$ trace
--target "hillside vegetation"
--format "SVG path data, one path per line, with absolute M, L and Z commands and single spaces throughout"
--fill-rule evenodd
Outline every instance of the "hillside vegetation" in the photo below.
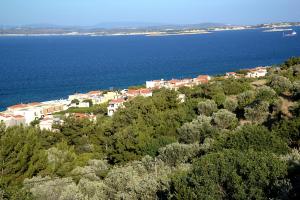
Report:
M 124 108 L 117 111 L 112 118 L 106 117 L 104 107 L 99 106 L 97 122 L 93 122 L 86 119 L 81 120 L 70 117 L 65 119 L 65 124 L 56 127 L 59 131 L 42 131 L 37 127 L 18 127 L 6 128 L 0 124 L 0 199 L 76 200 L 97 199 L 173 199 L 299 199 L 300 189 L 300 58 L 291 58 L 280 66 L 269 69 L 268 76 L 261 79 L 230 79 L 216 78 L 206 84 L 191 88 L 182 88 L 177 91 L 163 89 L 155 91 L 152 98 L 138 97 L 126 103 Z M 185 102 L 180 102 L 177 94 L 186 94 Z

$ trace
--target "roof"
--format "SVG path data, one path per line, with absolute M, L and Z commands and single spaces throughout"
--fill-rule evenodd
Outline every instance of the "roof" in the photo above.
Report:
M 123 103 L 126 101 L 123 99 L 115 99 L 111 100 L 109 104 L 115 104 L 119 103 Z
M 15 105 L 8 107 L 10 109 L 19 109 L 28 107 L 28 105 L 24 104 L 19 104 Z
M 95 94 L 99 94 L 103 93 L 99 90 L 100 91 L 91 91 L 86 94 L 88 94 L 92 95 Z
M 134 94 L 139 94 L 141 92 L 139 90 L 131 89 L 129 89 L 127 93 L 129 94 L 136 95 Z
M 26 105 L 31 106 L 35 106 L 42 105 L 42 103 L 38 102 L 33 102 Z
M 237 73 L 235 72 L 227 72 L 227 74 L 234 75 Z
M 177 79 L 171 79 L 173 80 L 167 81 L 172 84 L 180 83 L 181 81 Z
M 20 115 L 15 115 L 12 117 L 17 118 L 24 118 L 24 116 Z
M 209 79 L 209 76 L 207 75 L 200 75 L 196 78 L 199 79 Z
M 9 118 L 13 116 L 12 115 L 1 113 L 0 112 L 0 116 L 5 118 Z
M 148 89 L 141 89 L 138 91 L 142 94 L 147 94 L 152 93 L 152 90 Z

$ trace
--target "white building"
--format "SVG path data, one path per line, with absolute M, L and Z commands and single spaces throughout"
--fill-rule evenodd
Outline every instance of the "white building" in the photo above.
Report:
M 227 72 L 226 75 L 228 78 L 237 78 L 237 74 L 234 72 Z
M 53 129 L 53 125 L 56 124 L 60 124 L 64 122 L 58 118 L 56 118 L 51 115 L 46 117 L 40 121 L 39 126 L 41 130 L 47 130 L 52 131 Z
M 267 75 L 267 68 L 265 67 L 256 67 L 258 68 L 250 69 L 249 71 L 246 75 L 247 78 L 256 78 L 263 77 Z
M 113 99 L 115 100 L 111 100 L 109 103 L 109 104 L 107 108 L 108 112 L 108 116 L 111 116 L 109 117 L 113 116 L 113 115 L 119 108 L 123 107 L 123 105 L 125 101 L 124 99 Z
M 16 126 L 21 125 L 25 125 L 25 120 L 24 116 L 18 115 L 12 115 L 4 113 L 0 113 L 0 122 L 4 123 L 5 126 L 8 127 Z
M 83 101 L 81 102 L 77 103 L 79 104 L 75 103 L 71 103 L 69 107 L 80 108 L 86 108 L 90 107 L 90 103 L 85 101 Z
M 160 88 L 164 86 L 166 82 L 162 79 L 160 80 L 158 80 L 146 81 L 146 88 L 151 88 L 149 89 L 154 88 Z
M 151 97 L 153 94 L 152 90 L 148 89 L 128 89 L 130 90 L 126 91 L 127 92 L 123 94 L 126 96 L 131 97 L 143 96 L 144 97 Z
M 28 108 L 14 111 L 13 114 L 16 115 L 24 116 L 25 120 L 25 124 L 28 125 L 30 125 L 31 122 L 35 120 L 37 120 L 43 117 L 43 112 L 42 108 L 38 107 L 34 107 L 32 108 Z

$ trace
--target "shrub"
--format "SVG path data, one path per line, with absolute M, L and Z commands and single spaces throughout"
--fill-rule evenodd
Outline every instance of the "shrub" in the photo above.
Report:
M 238 95 L 237 97 L 238 101 L 239 108 L 243 108 L 248 105 L 252 103 L 255 100 L 256 96 L 255 92 L 250 90 L 248 91 L 247 91 Z
M 269 82 L 269 86 L 275 90 L 278 94 L 282 94 L 286 92 L 289 92 L 292 88 L 293 85 L 292 84 L 290 80 L 285 77 L 276 75 L 272 75 L 274 76 L 271 76 Z
M 234 99 L 228 98 L 227 97 L 223 105 L 225 109 L 230 110 L 228 111 L 234 112 L 238 106 L 238 102 Z
M 205 101 L 199 102 L 198 107 L 198 112 L 201 116 L 202 113 L 202 115 L 211 116 L 213 112 L 217 111 L 217 103 L 216 105 L 215 101 L 211 100 L 207 100 Z
M 218 128 L 225 129 L 233 129 L 237 126 L 238 122 L 238 119 L 237 119 L 235 114 L 225 109 L 222 109 L 217 112 L 213 114 L 213 120 L 215 124 L 216 124 Z
M 251 105 L 246 107 L 245 110 L 245 114 L 244 114 L 246 119 L 252 121 L 250 122 L 260 124 L 266 121 L 269 114 L 269 105 L 267 102 L 261 101 L 260 102 L 256 102 Z

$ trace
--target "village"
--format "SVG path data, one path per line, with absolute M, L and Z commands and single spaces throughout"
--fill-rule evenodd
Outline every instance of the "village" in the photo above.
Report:
M 107 116 L 112 117 L 118 109 L 124 107 L 124 103 L 138 96 L 146 97 L 150 97 L 153 95 L 153 91 L 162 88 L 173 90 L 177 90 L 182 87 L 191 87 L 208 83 L 213 79 L 208 75 L 201 75 L 195 78 L 186 79 L 158 80 L 146 81 L 146 88 L 134 89 L 124 89 L 120 91 L 91 91 L 84 94 L 78 93 L 69 95 L 68 99 L 64 99 L 42 102 L 36 102 L 25 104 L 19 104 L 8 107 L 6 111 L 0 113 L 0 122 L 4 123 L 6 127 L 18 126 L 19 125 L 27 126 L 32 125 L 33 122 L 37 122 L 41 130 L 53 130 L 53 124 L 63 124 L 63 118 L 71 115 L 76 118 L 83 119 L 96 120 L 96 116 L 92 114 L 74 113 L 71 114 L 67 112 L 62 116 L 55 114 L 73 108 L 88 108 L 94 105 L 96 105 L 108 103 L 107 110 Z M 222 78 L 232 78 L 236 79 L 241 78 L 257 78 L 266 76 L 269 67 L 256 67 L 256 68 L 244 70 L 247 74 L 239 74 L 235 72 L 227 72 Z M 184 102 L 184 95 L 179 95 L 180 101 Z

